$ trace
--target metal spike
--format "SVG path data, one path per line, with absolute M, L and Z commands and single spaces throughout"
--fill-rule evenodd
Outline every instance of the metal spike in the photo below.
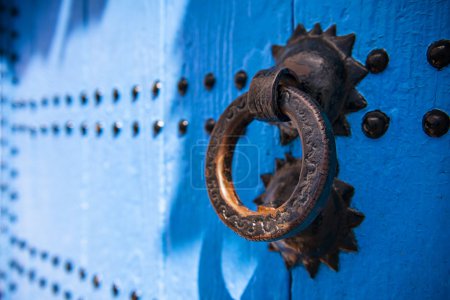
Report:
M 319 23 L 315 23 L 314 26 L 309 33 L 311 35 L 318 35 L 322 34 L 322 29 L 320 24 Z
M 355 237 L 354 233 L 351 230 L 348 235 L 341 240 L 339 244 L 339 248 L 342 250 L 352 252 L 357 252 L 358 250 L 358 246 Z
M 272 174 L 268 173 L 260 175 L 260 177 L 265 187 L 267 187 L 269 184 L 273 176 Z
M 360 212 L 356 210 L 351 208 L 347 208 L 347 222 L 349 227 L 353 228 L 358 226 L 364 221 L 365 217 L 365 215 Z
M 331 36 L 336 36 L 336 24 L 334 24 L 330 26 L 324 33 L 324 35 Z
M 281 54 L 284 50 L 284 47 L 279 45 L 273 45 L 271 49 L 272 53 L 272 56 L 277 59 L 277 58 L 281 56 Z
M 286 162 L 282 159 L 276 158 L 276 170 L 278 170 L 282 168 L 285 164 Z
M 335 177 L 334 184 L 334 188 L 336 191 L 342 198 L 347 205 L 348 206 L 349 205 L 354 194 L 354 187 L 347 183 L 336 178 Z
M 338 271 L 339 263 L 339 253 L 337 250 L 336 252 L 329 254 L 326 255 L 320 258 L 321 262 L 325 264 L 329 267 L 335 271 Z
M 305 28 L 302 24 L 299 24 L 294 31 L 291 37 L 288 41 L 288 43 L 297 38 L 298 37 L 305 35 L 307 32 Z
M 314 259 L 303 259 L 302 262 L 303 263 L 311 278 L 313 278 L 315 277 L 317 273 L 319 268 L 320 262 L 318 259 Z
M 334 43 L 345 55 L 350 56 L 351 56 L 352 51 L 355 40 L 355 34 L 352 33 L 347 35 L 335 37 L 333 40 Z
M 333 130 L 335 135 L 342 136 L 350 136 L 351 131 L 350 130 L 350 126 L 348 122 L 345 117 L 346 116 L 341 115 L 333 124 Z
M 345 62 L 347 72 L 347 76 L 352 84 L 356 85 L 368 74 L 368 70 L 363 65 L 351 58 L 347 58 Z
M 345 108 L 346 112 L 355 112 L 360 110 L 366 107 L 367 103 L 365 99 L 359 92 L 354 89 L 350 91 L 346 104 Z
M 290 163 L 294 163 L 296 162 L 296 158 L 290 153 L 285 153 L 285 157 L 287 162 Z

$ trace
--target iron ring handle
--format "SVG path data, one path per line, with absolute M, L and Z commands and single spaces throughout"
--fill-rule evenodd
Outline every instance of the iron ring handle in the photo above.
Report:
M 282 239 L 294 235 L 308 226 L 317 216 L 328 198 L 336 171 L 336 153 L 334 139 L 330 122 L 313 99 L 295 87 L 281 84 L 281 78 L 290 73 L 287 69 L 274 69 L 259 72 L 252 81 L 249 92 L 242 95 L 229 105 L 219 119 L 211 135 L 207 152 L 205 174 L 209 197 L 216 212 L 223 222 L 238 234 L 246 239 L 256 241 L 266 241 Z M 303 161 L 297 186 L 288 200 L 278 208 L 264 207 L 259 206 L 258 211 L 253 211 L 244 206 L 236 193 L 232 179 L 232 164 L 233 152 L 240 135 L 244 132 L 245 127 L 255 119 L 270 121 L 282 121 L 291 120 L 299 132 L 302 145 L 302 157 Z

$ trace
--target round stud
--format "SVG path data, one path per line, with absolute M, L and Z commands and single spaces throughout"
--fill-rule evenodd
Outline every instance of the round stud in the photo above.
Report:
M 41 134 L 45 135 L 46 133 L 47 135 L 48 129 L 45 125 L 41 125 L 40 128 L 40 130 Z
M 47 98 L 43 98 L 41 101 L 41 106 L 44 107 L 48 106 L 48 99 Z
M 379 138 L 384 135 L 388 128 L 389 127 L 390 119 L 386 114 L 379 110 L 375 110 L 367 113 L 363 118 L 362 128 L 365 135 L 370 138 L 375 139 Z
M 153 130 L 154 136 L 158 135 L 162 130 L 164 126 L 164 122 L 160 120 L 158 120 L 154 122 L 153 126 Z
M 47 284 L 47 280 L 44 278 L 40 278 L 39 281 L 39 283 L 38 283 L 40 287 L 41 288 L 45 288 Z
M 80 268 L 78 272 L 78 273 L 80 280 L 85 280 L 87 276 L 86 271 L 82 268 Z
M 101 281 L 99 276 L 98 275 L 94 275 L 92 279 L 92 283 L 95 288 L 99 288 L 101 284 Z
M 132 291 L 130 295 L 130 300 L 139 300 L 141 297 L 140 292 L 136 291 Z
M 28 277 L 29 281 L 34 281 L 36 276 L 36 274 L 34 270 L 30 270 L 28 273 Z
M 52 127 L 52 131 L 54 135 L 58 135 L 59 133 L 59 126 L 57 124 L 53 124 Z
M 45 260 L 44 261 L 48 258 L 48 252 L 44 251 L 43 250 L 40 254 L 41 260 Z
M 440 137 L 444 135 L 448 132 L 450 123 L 448 114 L 443 111 L 438 109 L 433 109 L 425 114 L 422 121 L 422 126 L 424 131 L 428 136 L 433 137 Z
M 60 102 L 60 100 L 58 96 L 55 96 L 53 99 L 53 105 L 55 106 L 59 106 Z
M 72 299 L 72 293 L 69 291 L 65 291 L 64 294 L 64 299 L 68 300 Z
M 212 118 L 210 118 L 206 120 L 205 125 L 205 129 L 208 134 L 211 134 L 213 130 L 216 123 L 214 119 Z
M 111 288 L 111 292 L 114 297 L 117 297 L 119 295 L 120 291 L 117 283 L 113 283 Z
M 132 100 L 135 101 L 137 100 L 140 92 L 140 87 L 139 85 L 135 85 L 132 89 Z
M 187 92 L 188 86 L 188 82 L 186 78 L 182 77 L 179 81 L 178 84 L 178 91 L 181 96 L 184 96 Z
M 112 93 L 113 99 L 114 102 L 118 102 L 118 101 L 120 98 L 120 94 L 118 89 L 116 88 L 114 88 Z
M 180 120 L 178 126 L 180 136 L 181 135 L 182 135 L 186 134 L 189 123 L 188 121 L 183 119 L 184 120 Z
M 450 61 L 450 40 L 446 40 L 444 39 L 432 43 L 428 48 L 427 53 L 427 59 L 430 65 L 439 70 L 449 65 Z
M 87 105 L 88 101 L 87 95 L 84 93 L 83 92 L 80 96 L 80 101 L 82 106 L 83 104 L 83 106 Z
M 15 292 L 17 289 L 17 284 L 13 282 L 11 282 L 10 284 L 9 282 L 8 289 L 10 292 Z
M 36 248 L 32 247 L 29 248 L 29 253 L 31 257 L 35 257 L 37 252 Z
M 87 123 L 83 122 L 80 126 L 80 131 L 82 135 L 82 136 L 86 136 L 88 131 L 88 127 Z
M 100 104 L 102 100 L 102 96 L 101 92 L 97 89 L 94 94 L 95 104 L 98 105 Z
M 66 105 L 68 106 L 72 105 L 73 101 L 72 97 L 70 95 L 66 95 L 65 100 Z
M 66 261 L 65 265 L 64 266 L 65 271 L 68 273 L 72 272 L 73 268 L 73 264 L 69 261 Z
M 366 66 L 368 70 L 372 73 L 376 74 L 381 72 L 385 70 L 389 62 L 389 57 L 387 53 L 384 49 L 375 49 L 371 51 L 367 57 L 366 62 Z
M 73 132 L 74 125 L 73 125 L 72 121 L 67 121 L 65 127 L 66 134 L 69 135 Z
M 205 76 L 204 81 L 204 85 L 206 89 L 207 90 L 209 91 L 213 89 L 214 86 L 216 81 L 215 77 L 213 73 L 209 73 Z
M 162 85 L 160 81 L 158 80 L 157 80 L 153 83 L 152 90 L 152 94 L 153 98 L 155 98 L 159 95 Z
M 246 85 L 248 78 L 247 74 L 245 71 L 241 70 L 237 72 L 234 77 L 235 86 L 236 86 L 238 90 L 242 90 Z
M 119 122 L 114 122 L 113 127 L 113 136 L 116 137 L 119 135 L 122 127 L 122 124 Z
M 57 267 L 58 266 L 60 261 L 58 257 L 56 256 L 54 256 L 51 261 L 52 265 L 55 267 Z
M 95 126 L 95 129 L 97 137 L 101 136 L 103 132 L 103 125 L 99 122 L 97 122 Z
M 133 137 L 135 137 L 139 134 L 140 126 L 139 128 L 139 124 L 136 120 L 134 123 L 133 121 L 132 128 L 132 133 Z
M 53 283 L 51 287 L 52 293 L 56 295 L 57 294 L 58 294 L 60 289 L 58 284 L 57 283 Z

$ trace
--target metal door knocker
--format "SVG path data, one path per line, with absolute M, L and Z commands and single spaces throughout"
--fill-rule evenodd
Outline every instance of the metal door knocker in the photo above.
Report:
M 365 216 L 349 207 L 353 192 L 353 187 L 337 179 L 337 164 L 335 142 L 335 135 L 349 135 L 350 131 L 345 118 L 346 113 L 358 110 L 366 106 L 364 98 L 356 91 L 355 86 L 367 73 L 367 69 L 350 56 L 355 38 L 353 34 L 345 36 L 336 36 L 336 27 L 332 26 L 324 33 L 317 23 L 309 33 L 300 24 L 285 47 L 273 46 L 273 54 L 277 64 L 272 69 L 259 71 L 251 81 L 249 92 L 242 95 L 232 102 L 220 117 L 211 135 L 206 161 L 206 181 L 210 200 L 217 214 L 226 225 L 244 238 L 255 241 L 271 241 L 270 249 L 281 252 L 288 268 L 302 262 L 313 278 L 321 261 L 337 271 L 338 250 L 356 251 L 357 247 L 352 228 L 360 224 Z M 232 159 L 236 143 L 248 124 L 254 120 L 269 122 L 280 128 L 281 144 L 287 144 L 300 135 L 302 147 L 302 159 L 296 159 L 288 154 L 285 160 L 278 160 L 276 173 L 261 175 L 267 191 L 255 200 L 259 208 L 254 212 L 243 205 L 234 188 L 232 177 Z

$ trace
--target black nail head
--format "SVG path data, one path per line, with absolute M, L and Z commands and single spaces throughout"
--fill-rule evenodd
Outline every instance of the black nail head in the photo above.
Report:
M 70 95 L 66 95 L 65 100 L 67 106 L 70 106 L 71 105 L 73 101 L 71 96 Z
M 235 74 L 234 80 L 235 84 L 235 86 L 238 88 L 236 89 L 242 90 L 246 85 L 248 77 L 245 71 L 241 70 Z
M 56 256 L 54 256 L 51 261 L 53 266 L 55 266 L 55 267 L 59 265 L 59 258 Z
M 139 123 L 136 121 L 135 121 L 132 126 L 132 130 L 133 136 L 137 136 L 139 133 Z
M 114 88 L 113 91 L 113 101 L 116 102 L 120 99 L 120 94 L 117 88 Z
M 53 134 L 56 135 L 59 133 L 59 128 L 57 124 L 53 124 L 52 127 Z
M 101 123 L 97 122 L 95 126 L 95 128 L 97 136 L 101 136 L 101 135 L 103 132 L 103 125 Z
M 164 122 L 160 120 L 158 120 L 154 122 L 153 127 L 153 131 L 155 136 L 159 134 L 163 128 L 164 126 Z
M 430 65 L 440 70 L 445 67 L 449 65 L 450 61 L 450 40 L 440 40 L 435 42 L 434 42 L 428 47 L 427 54 L 427 59 Z
M 422 126 L 424 131 L 428 136 L 433 137 L 440 137 L 444 135 L 448 132 L 450 123 L 448 114 L 443 111 L 437 109 L 433 109 L 425 114 L 422 121 Z
M 137 100 L 138 97 L 140 92 L 140 87 L 137 85 L 135 85 L 132 89 L 132 97 L 133 101 Z
M 160 81 L 158 80 L 156 81 L 155 81 L 152 88 L 152 92 L 153 98 L 156 98 L 158 96 L 162 85 Z
M 389 126 L 390 118 L 386 114 L 379 110 L 375 110 L 367 113 L 363 118 L 362 128 L 365 135 L 370 138 L 375 139 L 380 137 L 384 135 L 387 130 Z
M 114 297 L 118 296 L 120 291 L 119 292 L 119 288 L 117 284 L 115 283 L 113 283 L 111 290 L 112 294 Z
M 183 77 L 183 78 L 180 79 L 178 83 L 178 91 L 181 96 L 184 96 L 187 92 L 188 87 L 188 83 L 187 79 Z
M 66 134 L 69 135 L 72 133 L 74 126 L 72 122 L 71 121 L 67 121 L 65 126 Z
M 73 266 L 71 262 L 69 261 L 68 260 L 65 264 L 65 268 L 66 272 L 70 273 L 73 269 Z
M 205 125 L 205 129 L 208 134 L 211 134 L 213 130 L 216 123 L 214 119 L 210 118 L 206 120 Z
M 101 283 L 101 281 L 98 275 L 94 275 L 92 279 L 92 283 L 95 288 L 99 288 Z
M 51 289 L 53 293 L 54 294 L 58 294 L 59 292 L 59 285 L 57 283 L 53 283 Z
M 72 298 L 72 293 L 69 291 L 65 291 L 64 294 L 64 298 L 67 300 L 73 299 Z
M 205 76 L 204 80 L 204 84 L 205 88 L 209 91 L 210 90 L 214 87 L 216 81 L 215 77 L 213 73 L 209 73 Z
M 375 49 L 371 51 L 367 57 L 366 62 L 366 66 L 370 72 L 375 74 L 381 72 L 385 70 L 389 62 L 389 57 L 387 53 L 384 49 Z
M 86 123 L 82 123 L 80 126 L 80 130 L 82 135 L 85 136 L 87 135 L 88 127 L 88 125 Z
M 180 120 L 180 121 L 178 125 L 180 135 L 184 135 L 187 131 L 187 130 L 189 123 L 187 120 Z
M 44 251 L 42 252 L 41 252 L 40 256 L 42 260 L 46 260 L 48 257 L 48 253 Z
M 113 125 L 113 134 L 114 136 L 118 136 L 119 132 L 120 133 L 122 126 L 123 125 L 119 122 L 115 122 Z
M 139 300 L 141 296 L 140 297 L 140 293 L 136 291 L 132 291 L 132 293 L 130 295 L 130 300 Z
M 80 268 L 78 273 L 80 280 L 84 280 L 85 279 L 87 275 L 86 276 L 86 271 L 82 268 Z
M 87 105 L 88 101 L 87 95 L 83 93 L 82 93 L 80 97 L 81 104 L 83 105 Z
M 55 96 L 53 99 L 53 105 L 55 106 L 59 106 L 60 102 L 60 100 L 58 96 Z
M 96 90 L 94 96 L 96 105 L 99 105 L 100 104 L 102 99 L 102 95 L 100 91 L 98 90 Z
M 43 288 L 47 285 L 47 282 L 45 278 L 40 278 L 39 281 L 39 285 L 42 289 Z

